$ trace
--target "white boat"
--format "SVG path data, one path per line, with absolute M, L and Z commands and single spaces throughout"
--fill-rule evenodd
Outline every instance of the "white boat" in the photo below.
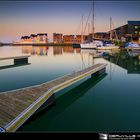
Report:
M 109 41 L 104 41 L 103 45 L 102 46 L 98 46 L 97 49 L 100 50 L 108 50 L 119 49 L 119 46 L 117 46 L 111 42 Z
M 111 42 L 109 41 L 105 41 L 102 46 L 98 46 L 97 49 L 100 50 L 108 50 L 119 49 L 119 46 L 117 46 Z
M 103 42 L 101 41 L 93 40 L 93 42 L 87 43 L 81 43 L 80 45 L 82 50 L 83 49 L 97 49 L 97 47 L 102 47 L 103 46 Z
M 115 46 L 114 44 L 105 46 L 97 47 L 98 50 L 110 50 L 119 49 L 119 46 Z
M 138 43 L 134 42 L 129 42 L 125 44 L 125 48 L 127 49 L 134 50 L 140 49 L 140 45 Z
M 83 43 L 83 27 L 82 30 L 82 43 L 80 45 L 81 49 L 96 49 L 99 45 L 100 47 L 103 46 L 103 42 L 98 40 L 94 40 L 94 0 L 93 2 L 93 7 L 92 12 L 93 16 L 92 14 L 93 21 L 92 24 L 93 24 L 92 28 L 93 26 L 92 30 L 93 28 L 92 33 L 92 42 L 89 42 Z
M 100 46 L 96 48 L 99 50 L 111 50 L 118 49 L 121 47 L 114 45 L 116 44 L 112 43 L 112 41 L 104 41 L 103 44 L 104 45 L 100 47 Z M 112 40 L 112 35 L 114 31 L 115 33 L 116 38 L 118 41 L 118 37 L 116 31 L 112 30 L 112 26 L 113 22 L 112 23 L 112 18 L 110 18 L 110 40 Z

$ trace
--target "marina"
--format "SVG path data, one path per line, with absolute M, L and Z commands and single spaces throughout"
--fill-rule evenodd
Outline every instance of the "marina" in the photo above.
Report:
M 92 54 L 96 54 L 96 50 L 85 50 L 69 46 L 65 47 L 63 46 L 59 46 L 59 49 L 55 47 L 41 47 L 23 46 L 21 49 L 22 53 L 29 53 L 31 54 L 29 62 L 32 64 L 21 67 L 16 67 L 5 70 L 7 71 L 1 70 L 0 75 L 3 80 L 4 81 L 0 81 L 1 85 L 0 90 L 0 107 L 1 119 L 0 123 L 1 131 L 13 132 L 15 131 L 48 130 L 64 130 L 65 125 L 62 122 L 62 129 L 58 126 L 51 128 L 49 124 L 49 119 L 52 124 L 55 117 L 64 112 L 71 106 L 73 105 L 73 99 L 76 104 L 82 98 L 77 98 L 82 94 L 84 96 L 91 96 L 91 93 L 87 90 L 92 89 L 92 93 L 97 87 L 103 86 L 106 90 L 104 96 L 105 100 L 113 98 L 111 94 L 110 90 L 115 90 L 115 87 L 121 86 L 122 90 L 119 95 L 120 95 L 125 88 L 124 84 L 123 82 L 122 86 L 119 84 L 120 80 L 114 80 L 117 78 L 122 79 L 125 74 L 118 76 L 120 70 L 123 74 L 128 68 L 128 80 L 130 73 L 139 73 L 138 66 L 134 67 L 133 61 L 138 64 L 139 60 L 138 58 L 134 59 L 128 59 L 126 53 L 121 52 L 121 50 L 113 51 L 106 50 L 105 56 L 94 58 Z M 90 78 L 89 76 L 93 73 L 105 67 L 107 75 L 103 78 L 101 82 L 95 83 L 101 78 Z M 51 108 L 45 111 L 46 113 L 42 113 L 42 115 L 37 115 L 37 112 L 40 112 L 42 106 L 46 108 L 54 103 Z M 58 58 L 62 66 L 60 71 L 55 70 L 57 63 Z M 36 114 L 37 118 L 47 117 L 47 120 L 42 119 L 38 122 L 39 121 L 33 119 L 32 115 Z M 81 129 L 77 126 L 75 130 L 90 130 L 95 129 L 91 124 L 90 129 L 85 125 L 86 129 Z M 104 91 L 95 91 L 97 98 Z M 38 68 L 38 62 L 36 58 L 40 59 L 43 63 Z M 18 84 L 11 81 L 13 77 L 17 76 L 14 79 L 19 81 Z M 33 69 L 35 67 L 39 70 L 34 69 L 31 74 L 29 70 L 32 66 Z M 5 75 L 9 75 L 10 79 L 4 80 Z M 64 62 L 64 59 L 68 55 L 70 59 Z M 50 102 L 44 102 L 51 97 Z M 54 115 L 48 114 L 48 113 L 54 111 Z M 119 66 L 126 69 L 126 70 L 119 69 Z M 27 82 L 28 79 L 31 79 L 32 83 Z M 42 71 L 42 76 L 37 72 Z M 32 106 L 36 105 L 34 109 L 32 111 Z M 102 81 L 106 81 L 108 83 L 107 85 Z M 97 119 L 99 114 L 96 115 L 95 120 Z M 30 75 L 27 80 L 26 75 Z M 55 92 L 55 97 L 51 96 Z M 106 102 L 106 107 L 110 104 Z M 43 122 L 48 126 L 43 126 Z M 103 130 L 102 126 L 98 130 Z M 78 91 L 83 92 L 79 95 Z M 72 66 L 67 64 L 71 62 Z M 76 71 L 80 73 L 79 77 Z M 139 81 L 139 75 L 136 79 Z M 40 123 L 39 127 L 35 126 Z M 21 71 L 18 75 L 17 71 Z M 42 99 L 42 103 L 38 101 Z M 9 60 L 4 60 L 8 63 Z M 51 67 L 50 62 L 53 62 Z M 72 81 L 73 77 L 76 80 Z M 108 90 L 108 93 L 105 97 L 105 95 Z M 87 102 L 85 99 L 83 103 Z M 115 103 L 117 106 L 118 104 L 116 101 Z M 126 61 L 127 58 L 130 62 Z M 9 49 L 5 47 L 5 50 Z M 101 50 L 101 51 L 103 55 L 103 50 Z M 131 67 L 125 67 L 131 65 Z M 53 74 L 57 72 L 57 75 Z M 129 91 L 129 97 L 131 94 Z M 70 129 L 68 124 L 68 130 Z M 65 67 L 65 71 L 61 70 L 64 69 Z M 60 100 L 60 106 L 59 103 L 59 98 Z M 111 130 L 111 126 L 109 123 L 110 128 Z M 25 71 L 25 66 L 27 70 Z M 107 96 L 110 95 L 110 98 Z M 82 77 L 82 73 L 84 74 Z M 83 77 L 87 77 L 86 79 Z M 70 83 L 67 81 L 71 81 Z M 53 92 L 51 92 L 53 88 Z M 62 98 L 66 96 L 66 98 Z M 39 102 L 39 104 L 35 104 Z M 77 115 L 77 117 L 81 114 Z M 108 65 L 101 65 L 106 64 Z M 90 110 L 90 108 L 87 109 Z
M 140 22 L 139 18 L 140 8 L 140 2 L 138 1 L 57 1 L 20 1 L 4 1 L 0 2 L 0 25 L 1 29 L 0 34 L 0 133 L 8 134 L 12 132 L 16 133 L 36 133 L 41 132 L 50 133 L 84 133 L 98 133 L 99 139 L 122 138 L 128 138 L 128 135 L 117 135 L 117 133 L 140 132 L 140 125 L 139 121 L 140 115 L 140 93 L 139 95 L 140 87 Z M 130 139 L 137 138 L 136 134 L 129 136 Z
M 8 132 L 16 131 L 38 108 L 46 101 L 56 92 L 72 84 L 81 79 L 85 78 L 85 77 L 90 75 L 99 71 L 99 72 L 103 69 L 105 69 L 106 64 L 97 64 L 97 65 L 90 67 L 81 71 L 76 72 L 59 78 L 50 82 L 40 85 L 19 90 L 1 93 L 0 94 L 0 110 L 1 118 L 0 123 L 1 129 L 5 130 Z M 7 110 L 7 112 L 4 111 Z

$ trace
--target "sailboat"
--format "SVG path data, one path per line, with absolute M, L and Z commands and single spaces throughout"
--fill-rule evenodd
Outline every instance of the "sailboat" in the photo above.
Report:
M 92 19 L 93 18 L 93 22 L 92 23 L 93 23 L 93 28 L 92 28 L 92 39 L 93 39 L 93 41 L 92 42 L 85 42 L 85 43 L 83 42 L 83 37 L 82 37 L 82 43 L 80 44 L 81 49 L 96 49 L 97 47 L 100 47 L 103 46 L 103 42 L 98 40 L 94 40 L 94 0 L 93 0 L 93 10 L 92 10 L 92 13 L 93 13 Z M 83 36 L 83 35 L 82 36 Z
M 125 43 L 125 46 L 124 47 L 128 50 L 140 50 L 140 45 L 138 43 L 134 42 L 129 42 Z
M 119 49 L 119 46 L 117 46 L 110 41 L 104 41 L 103 46 L 100 47 L 99 45 L 97 48 L 99 50 L 108 50 Z M 110 40 L 112 40 L 112 18 L 110 18 Z M 118 39 L 116 32 L 115 33 L 117 41 Z

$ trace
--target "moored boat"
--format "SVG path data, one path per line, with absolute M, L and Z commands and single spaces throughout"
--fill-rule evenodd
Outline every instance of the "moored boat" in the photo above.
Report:
M 92 42 L 88 43 L 81 43 L 80 45 L 82 50 L 83 49 L 97 49 L 97 47 L 102 47 L 103 46 L 103 42 L 102 41 L 94 40 Z
M 81 49 L 97 49 L 95 48 L 99 47 L 103 46 L 103 42 L 99 40 L 95 40 L 94 37 L 94 29 L 95 31 L 94 24 L 94 2 L 93 0 L 92 11 L 92 40 L 91 38 L 90 42 L 83 42 L 83 41 L 82 39 L 82 43 L 80 45 Z M 82 34 L 82 38 L 83 38 L 83 34 Z M 83 33 L 83 31 L 81 32 Z
M 129 42 L 127 43 L 126 43 L 124 47 L 129 50 L 135 50 L 140 49 L 140 45 L 138 43 L 134 42 Z
M 119 46 L 115 46 L 115 44 L 108 44 L 110 45 L 100 46 L 102 47 L 97 47 L 98 50 L 108 50 L 119 49 Z

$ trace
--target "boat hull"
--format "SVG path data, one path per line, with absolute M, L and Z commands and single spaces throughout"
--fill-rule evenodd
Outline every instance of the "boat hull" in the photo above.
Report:
M 93 42 L 87 43 L 81 43 L 80 45 L 82 50 L 83 49 L 97 49 L 97 47 L 102 47 L 103 46 L 103 42 L 102 41 L 94 40 Z
M 140 47 L 127 47 L 124 49 L 131 50 L 140 50 Z
M 95 44 L 89 43 L 85 44 L 80 44 L 81 49 L 96 49 L 97 48 Z
M 98 50 L 108 50 L 119 49 L 119 46 L 106 46 L 102 47 L 97 47 Z

